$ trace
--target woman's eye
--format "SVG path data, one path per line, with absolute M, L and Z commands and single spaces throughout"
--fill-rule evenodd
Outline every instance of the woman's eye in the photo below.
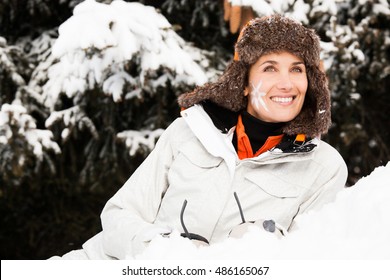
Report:
M 294 69 L 293 67 L 291 71 L 294 72 L 302 73 L 303 71 L 301 67 L 294 67 Z
M 264 68 L 263 71 L 266 72 L 272 72 L 276 71 L 275 67 L 273 66 L 268 66 Z

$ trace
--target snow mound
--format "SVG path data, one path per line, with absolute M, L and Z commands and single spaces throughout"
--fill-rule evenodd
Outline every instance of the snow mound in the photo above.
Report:
M 151 241 L 149 247 L 136 259 L 251 259 L 255 258 L 276 259 L 390 259 L 390 184 L 390 162 L 385 166 L 377 167 L 370 175 L 359 180 L 355 185 L 340 192 L 335 201 L 324 206 L 321 210 L 309 212 L 296 219 L 298 229 L 292 232 L 281 240 L 271 234 L 254 227 L 240 239 L 229 238 L 223 242 L 206 247 L 197 247 L 187 239 L 183 238 L 176 231 L 170 238 L 158 237 Z

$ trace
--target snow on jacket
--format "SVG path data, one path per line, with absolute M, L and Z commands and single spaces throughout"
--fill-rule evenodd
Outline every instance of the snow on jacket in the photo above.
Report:
M 238 206 L 234 196 L 235 191 L 240 200 L 244 216 L 248 222 L 263 219 L 272 219 L 283 228 L 290 230 L 294 227 L 293 219 L 299 214 L 318 208 L 334 199 L 336 192 L 345 186 L 347 171 L 344 161 L 335 149 L 321 140 L 314 139 L 304 145 L 315 144 L 315 148 L 307 152 L 287 153 L 279 149 L 272 149 L 255 158 L 239 160 L 231 141 L 234 131 L 234 127 L 226 134 L 221 133 L 213 124 L 210 118 L 200 105 L 196 105 L 182 112 L 182 117 L 174 121 L 161 136 L 155 148 L 124 185 L 107 203 L 101 215 L 103 231 L 92 240 L 100 243 L 100 254 L 119 259 L 129 258 L 142 251 L 146 245 L 156 234 L 168 232 L 173 229 L 183 233 L 180 216 L 184 200 L 188 201 L 184 215 L 185 224 L 189 232 L 201 235 L 212 243 L 224 240 L 232 229 L 242 222 Z M 91 246 L 89 241 L 83 246 L 90 258 L 97 258 L 96 246 Z

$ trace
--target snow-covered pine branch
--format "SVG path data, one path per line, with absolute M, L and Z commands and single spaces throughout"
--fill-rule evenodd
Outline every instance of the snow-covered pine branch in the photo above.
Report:
M 165 83 L 170 82 L 173 86 L 202 84 L 215 75 L 215 72 L 207 72 L 206 68 L 209 63 L 204 51 L 192 47 L 176 34 L 167 20 L 152 7 L 148 7 L 138 3 L 129 3 L 119 0 L 113 1 L 110 5 L 99 3 L 93 0 L 87 0 L 75 7 L 73 16 L 61 25 L 59 29 L 59 36 L 52 49 L 52 56 L 58 61 L 47 69 L 48 80 L 43 89 L 46 105 L 53 109 L 61 93 L 65 93 L 69 98 L 73 98 L 97 87 L 102 89 L 104 93 L 111 96 L 115 102 L 121 101 L 126 93 L 143 87 L 149 82 L 148 75 L 153 75 L 154 81 L 156 73 L 165 78 Z
M 133 130 L 129 130 L 118 133 L 117 138 L 125 142 L 126 146 L 128 147 L 130 156 L 134 156 L 140 149 L 146 150 L 148 152 L 153 149 L 155 144 L 157 140 L 161 135 L 165 131 L 162 129 L 157 129 L 152 131 L 150 130 L 137 131 Z
M 37 130 L 35 120 L 28 114 L 26 109 L 15 101 L 14 104 L 3 104 L 0 113 L 0 143 L 5 144 L 15 140 L 16 137 L 24 138 L 38 160 L 42 160 L 44 150 L 49 151 L 53 151 L 56 153 L 62 152 L 56 142 L 52 141 L 53 135 L 51 131 L 38 129 Z
M 17 47 L 13 46 L 7 46 L 7 42 L 5 38 L 1 37 L 0 38 L 0 65 L 2 70 L 8 72 L 12 79 L 17 85 L 21 85 L 25 84 L 25 82 L 23 78 L 17 73 L 17 68 L 14 63 L 11 57 L 10 53 L 13 52 L 22 52 Z
M 136 3 L 128 3 L 121 0 L 114 1 L 110 4 L 99 3 L 93 0 L 87 0 L 76 6 L 72 16 L 58 28 L 58 38 L 54 40 L 56 30 L 47 31 L 29 44 L 22 43 L 29 51 L 28 56 L 40 62 L 35 69 L 25 92 L 42 94 L 41 102 L 48 108 L 50 115 L 46 122 L 46 127 L 51 127 L 54 121 L 58 122 L 60 117 L 65 126 L 62 130 L 62 139 L 65 140 L 75 129 L 88 128 L 95 139 L 100 134 L 96 117 L 98 113 L 85 112 L 85 107 L 93 104 L 95 110 L 109 101 L 104 101 L 104 96 L 110 96 L 114 103 L 134 102 L 138 105 L 125 105 L 125 109 L 139 107 L 138 99 L 143 102 L 152 96 L 165 93 L 168 86 L 177 94 L 215 78 L 219 72 L 211 67 L 209 57 L 211 53 L 194 47 L 175 33 L 170 23 L 155 8 Z M 117 109 L 111 106 L 100 109 L 102 114 L 112 113 Z M 64 106 L 62 96 L 71 101 L 71 108 Z M 133 117 L 131 112 L 123 116 L 128 123 Z M 112 123 L 104 123 L 106 127 L 116 126 Z M 153 125 L 149 125 L 143 129 L 154 129 Z M 95 91 L 93 97 L 90 91 Z M 142 121 L 144 125 L 149 122 Z
M 28 86 L 31 89 L 35 91 L 42 92 L 41 86 L 46 83 L 48 79 L 47 74 L 48 68 L 55 63 L 55 58 L 51 55 L 52 47 L 54 43 L 58 37 L 57 27 L 53 29 L 42 32 L 42 34 L 33 40 L 29 37 L 21 38 L 18 43 L 18 44 L 22 46 L 26 53 L 30 61 L 37 65 L 36 66 L 33 71 Z
M 61 120 L 65 126 L 61 133 L 61 137 L 63 141 L 67 140 L 70 134 L 72 129 L 76 128 L 80 129 L 84 128 L 84 127 L 88 129 L 91 134 L 96 140 L 99 136 L 96 128 L 92 121 L 79 106 L 76 105 L 70 108 L 60 111 L 53 112 L 50 116 L 45 122 L 45 126 L 49 128 L 55 123 Z

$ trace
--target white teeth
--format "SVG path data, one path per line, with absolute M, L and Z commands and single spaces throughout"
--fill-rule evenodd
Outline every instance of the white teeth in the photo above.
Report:
M 293 98 L 294 97 L 272 97 L 272 99 L 271 97 L 272 101 L 279 103 L 287 103 L 292 102 Z

